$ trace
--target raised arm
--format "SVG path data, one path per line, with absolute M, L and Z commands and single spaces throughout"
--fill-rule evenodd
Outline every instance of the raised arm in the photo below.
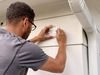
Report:
M 47 61 L 41 68 L 41 70 L 43 70 L 56 73 L 62 73 L 64 70 L 67 56 L 66 53 L 67 49 L 66 51 L 66 37 L 64 31 L 60 29 L 58 29 L 57 32 L 56 39 L 57 37 L 58 44 L 59 46 L 57 55 L 55 59 L 54 59 L 51 57 L 49 57 Z
M 62 73 L 64 70 L 67 57 L 66 52 L 67 51 L 66 48 L 66 37 L 65 32 L 61 29 L 57 29 L 56 34 L 56 38 L 58 43 L 59 49 L 58 47 L 58 52 L 55 59 L 51 57 L 48 57 L 48 61 L 47 59 L 46 63 L 39 69 L 43 70 L 56 73 Z M 31 39 L 32 42 L 40 42 L 53 38 L 53 37 L 48 34 L 48 33 L 50 29 L 51 28 L 52 28 L 51 24 L 50 26 L 48 26 L 41 30 L 41 31 L 38 35 Z
M 44 27 L 37 36 L 33 37 L 30 41 L 35 42 L 33 43 L 37 42 L 40 42 L 51 39 L 54 37 L 50 35 L 49 34 L 49 30 L 54 26 L 50 25 L 45 27 Z

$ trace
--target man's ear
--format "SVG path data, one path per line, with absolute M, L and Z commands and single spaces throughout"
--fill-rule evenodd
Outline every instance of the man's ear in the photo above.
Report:
M 26 30 L 28 26 L 28 18 L 24 18 L 23 21 L 23 26 Z

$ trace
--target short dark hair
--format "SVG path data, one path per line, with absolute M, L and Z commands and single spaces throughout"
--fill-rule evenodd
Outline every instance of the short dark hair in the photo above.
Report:
M 16 21 L 22 18 L 22 17 L 26 17 L 30 20 L 33 21 L 35 16 L 35 14 L 33 10 L 30 6 L 23 2 L 14 2 L 16 3 L 12 3 L 7 9 L 6 15 L 6 19 L 9 21 Z

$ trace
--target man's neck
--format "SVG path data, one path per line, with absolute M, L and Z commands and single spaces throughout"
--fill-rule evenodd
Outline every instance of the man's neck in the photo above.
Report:
M 9 32 L 16 34 L 18 36 L 22 37 L 22 35 L 21 31 L 17 26 L 11 25 L 7 25 L 6 30 Z

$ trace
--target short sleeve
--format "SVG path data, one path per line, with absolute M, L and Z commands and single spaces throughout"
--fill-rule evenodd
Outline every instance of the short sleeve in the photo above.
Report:
M 45 63 L 48 58 L 48 55 L 45 54 L 42 49 L 33 43 L 32 42 L 28 42 L 24 44 L 20 51 L 19 51 L 17 56 L 18 60 L 19 66 L 29 68 L 31 68 L 35 71 L 39 69 L 40 69 L 41 66 Z

